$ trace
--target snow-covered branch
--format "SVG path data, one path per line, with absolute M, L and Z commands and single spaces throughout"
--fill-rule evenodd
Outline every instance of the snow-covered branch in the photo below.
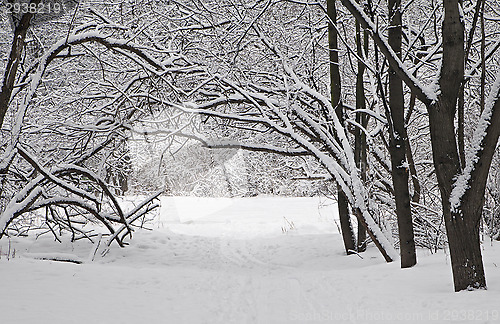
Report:
M 388 44 L 386 39 L 378 32 L 378 28 L 368 17 L 361 6 L 353 0 L 341 0 L 342 3 L 365 29 L 369 31 L 371 36 L 379 49 L 380 49 L 387 59 L 390 66 L 412 91 L 414 92 L 418 99 L 428 106 L 437 100 L 436 89 L 429 89 L 421 84 L 421 82 L 414 77 Z
M 465 194 L 469 192 L 477 192 L 477 189 L 470 187 L 478 183 L 482 183 L 486 184 L 491 158 L 495 151 L 500 134 L 500 72 L 496 75 L 496 80 L 492 86 L 491 91 L 486 103 L 485 108 L 481 115 L 477 126 L 474 132 L 473 137 L 469 151 L 467 152 L 465 168 L 455 181 L 450 198 L 450 202 L 452 211 L 456 211 L 461 206 L 461 202 Z M 483 165 L 482 169 L 478 169 L 478 165 Z M 483 167 L 485 163 L 488 167 Z

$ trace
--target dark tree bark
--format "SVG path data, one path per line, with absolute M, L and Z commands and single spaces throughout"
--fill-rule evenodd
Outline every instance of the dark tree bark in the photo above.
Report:
M 354 132 L 355 140 L 355 153 L 354 151 L 356 165 L 360 169 L 362 181 L 366 181 L 367 155 L 367 145 L 365 133 L 357 127 Z M 357 70 L 356 89 L 356 109 L 365 109 L 366 107 L 364 87 L 364 76 L 365 66 L 362 62 L 358 62 Z M 364 57 L 368 48 L 368 41 L 367 34 L 361 31 L 359 23 L 356 23 L 356 39 L 357 53 L 359 57 Z M 365 226 L 362 223 L 358 222 L 357 252 L 362 252 L 366 251 L 366 243 L 367 235 Z M 367 114 L 358 112 L 356 115 L 356 122 L 366 128 L 368 121 Z M 365 50 L 363 50 L 363 44 Z
M 0 128 L 3 124 L 4 118 L 8 108 L 15 81 L 16 74 L 21 60 L 22 51 L 24 47 L 24 43 L 33 13 L 25 13 L 15 27 L 11 50 L 4 73 L 3 83 L 1 88 L 0 97 Z
M 406 268 L 414 266 L 417 262 L 410 202 L 409 188 L 408 165 L 406 158 L 406 150 L 407 136 L 404 112 L 404 102 L 403 85 L 402 80 L 398 77 L 393 69 L 389 68 L 389 100 L 390 116 L 388 116 L 389 123 L 390 143 L 390 150 L 392 169 L 392 175 L 397 216 L 400 245 L 401 267 Z M 402 30 L 401 21 L 401 0 L 389 0 L 389 7 L 390 27 L 388 31 L 388 39 L 389 45 L 401 59 Z
M 347 255 L 354 254 L 356 250 L 356 240 L 352 225 L 350 218 L 349 208 L 348 201 L 345 194 L 339 186 L 337 186 L 338 199 L 337 200 L 339 215 L 341 230 L 345 249 Z
M 0 130 L 3 125 L 4 119 L 8 109 L 13 89 L 15 84 L 15 80 L 20 62 L 27 32 L 30 25 L 31 18 L 33 17 L 33 13 L 24 13 L 18 23 L 15 26 L 11 49 L 5 70 L 3 80 L 0 91 Z M 0 160 L 0 164 L 4 164 L 0 169 L 0 175 L 6 174 L 11 162 L 12 156 L 8 157 L 3 161 Z M 3 194 L 4 188 L 4 182 L 0 183 L 0 198 Z M 38 3 L 39 1 L 35 1 L 33 2 Z
M 455 119 L 461 84 L 465 78 L 464 73 L 464 28 L 461 14 L 462 2 L 458 0 L 443 0 L 445 12 L 442 29 L 443 50 L 440 75 L 438 80 L 440 91 L 438 95 L 428 93 L 425 88 L 416 83 L 385 44 L 381 36 L 360 9 L 350 0 L 340 0 L 365 28 L 369 29 L 373 38 L 390 65 L 420 101 L 426 105 L 429 114 L 431 141 L 433 153 L 433 161 L 441 195 L 443 214 L 447 231 L 455 291 L 470 289 L 486 289 L 486 284 L 479 240 L 479 231 L 487 178 L 500 134 L 500 73 L 497 74 L 497 80 L 492 87 L 486 111 L 492 113 L 482 116 L 483 120 L 480 136 L 480 143 L 475 143 L 474 159 L 466 161 L 466 167 L 462 173 L 458 145 L 455 135 Z
M 338 62 L 338 43 L 337 34 L 333 24 L 336 23 L 337 16 L 336 9 L 336 0 L 328 0 L 327 5 L 327 13 L 330 20 L 328 32 L 329 32 L 330 74 L 331 97 L 332 105 L 335 109 L 338 118 L 343 122 L 343 107 L 341 99 L 341 80 Z M 350 219 L 348 201 L 341 187 L 337 184 L 337 200 L 340 223 L 345 250 L 347 255 L 354 253 L 356 250 L 356 243 L 352 225 Z
M 455 291 L 459 291 L 467 289 L 486 289 L 486 284 L 480 246 L 479 233 L 479 227 L 482 211 L 487 176 L 491 159 L 484 161 L 487 165 L 477 166 L 471 174 L 471 182 L 469 188 L 460 200 L 460 205 L 452 208 L 450 200 L 455 181 L 461 172 L 460 158 L 455 135 L 454 117 L 456 113 L 460 90 L 464 74 L 464 28 L 460 15 L 459 8 L 462 4 L 460 0 L 444 0 L 445 16 L 443 23 L 443 55 L 441 75 L 439 81 L 441 92 L 437 102 L 428 106 L 433 154 L 433 158 L 442 199 L 442 204 L 450 251 Z M 492 118 L 489 134 L 498 140 L 498 120 L 496 124 L 496 129 L 491 130 L 491 126 L 496 120 Z M 496 145 L 496 140 L 494 145 L 484 146 L 481 155 L 489 155 Z M 500 117 L 500 112 L 496 114 L 497 121 Z

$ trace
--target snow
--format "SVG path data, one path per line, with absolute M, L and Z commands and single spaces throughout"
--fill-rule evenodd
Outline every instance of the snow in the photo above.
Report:
M 470 145 L 470 149 L 466 152 L 466 164 L 464 170 L 457 178 L 454 184 L 449 198 L 452 211 L 457 211 L 461 205 L 462 199 L 467 191 L 470 187 L 469 185 L 474 171 L 480 159 L 479 156 L 483 148 L 483 143 L 486 138 L 496 104 L 499 99 L 500 101 L 500 72 L 498 72 L 494 83 L 491 88 L 490 93 L 486 101 L 484 110 L 481 114 L 478 124 L 474 131 L 473 137 Z
M 431 87 L 425 86 L 416 78 L 410 72 L 408 68 L 399 58 L 389 45 L 386 39 L 378 32 L 379 28 L 367 15 L 364 9 L 360 4 L 353 0 L 342 0 L 343 5 L 357 18 L 360 23 L 366 27 L 379 47 L 388 59 L 393 61 L 396 66 L 392 66 L 395 70 L 396 68 L 404 75 L 400 76 L 403 80 L 417 95 L 417 97 L 427 105 L 437 101 L 438 97 L 438 90 L 433 86 Z
M 86 260 L 95 247 L 89 241 L 55 243 L 51 237 L 12 238 L 10 242 L 10 257 L 8 261 L 9 239 L 0 240 L 0 285 L 1 289 L 0 316 L 2 323 L 294 323 L 441 323 L 453 321 L 493 323 L 500 319 L 498 301 L 500 297 L 500 252 L 498 243 L 484 244 L 484 260 L 489 290 L 454 293 L 448 255 L 444 252 L 430 255 L 426 250 L 419 250 L 419 263 L 415 268 L 400 270 L 397 262 L 387 264 L 373 245 L 362 255 L 345 256 L 336 223 L 335 206 L 317 198 L 293 198 L 259 197 L 231 199 L 221 198 L 163 197 L 160 216 L 153 219 L 149 225 L 152 230 L 137 230 L 128 247 L 122 249 L 114 244 L 103 258 L 98 251 L 94 262 L 86 261 L 82 264 L 41 260 L 52 257 Z

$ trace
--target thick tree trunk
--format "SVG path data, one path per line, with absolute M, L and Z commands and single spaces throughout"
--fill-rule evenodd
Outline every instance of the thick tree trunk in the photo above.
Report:
M 331 25 L 337 21 L 336 6 L 336 0 L 327 0 L 327 13 L 330 20 L 328 32 L 329 32 L 330 83 L 331 89 L 331 97 L 332 105 L 335 109 L 337 116 L 342 123 L 343 121 L 343 108 L 341 98 L 341 80 L 338 62 L 338 43 L 337 34 L 333 25 Z M 342 235 L 346 252 L 348 255 L 354 253 L 356 249 L 355 237 L 351 223 L 348 202 L 347 198 L 341 187 L 337 185 L 337 202 Z
M 405 126 L 403 84 L 401 79 L 398 77 L 393 69 L 389 69 L 389 100 L 390 116 L 387 117 L 390 121 L 390 149 L 392 169 L 392 176 L 396 206 L 396 210 L 400 243 L 401 267 L 406 268 L 414 266 L 417 262 L 410 202 L 408 175 L 408 165 L 406 161 L 406 144 L 407 140 Z M 389 0 L 389 17 L 391 18 L 388 39 L 389 44 L 398 56 L 401 57 L 401 48 L 402 34 L 401 21 L 400 0 Z
M 429 108 L 429 114 L 434 164 L 441 194 L 443 213 L 446 227 L 451 259 L 455 291 L 469 289 L 486 288 L 486 284 L 481 254 L 479 236 L 479 225 L 484 199 L 476 199 L 477 197 L 463 196 L 459 210 L 451 211 L 450 198 L 453 184 L 461 169 L 459 156 L 455 139 L 454 122 L 446 108 L 438 104 Z
M 364 26 L 372 32 L 373 38 L 385 56 L 389 64 L 412 90 L 417 98 L 428 107 L 433 161 L 441 195 L 443 213 L 448 236 L 455 290 L 486 288 L 486 283 L 480 249 L 479 230 L 486 183 L 491 163 L 500 135 L 500 73 L 498 73 L 496 82 L 492 85 L 487 108 L 475 133 L 471 151 L 472 157 L 466 161 L 465 170 L 461 169 L 459 152 L 455 129 L 455 118 L 457 111 L 457 104 L 460 94 L 460 87 L 464 78 L 464 30 L 461 0 L 443 0 L 444 14 L 442 33 L 443 52 L 439 80 L 439 94 L 430 94 L 421 86 L 416 84 L 387 47 L 373 25 L 371 25 L 359 6 L 354 5 L 353 0 L 340 0 L 348 9 Z M 475 140 L 481 139 L 480 144 Z
M 486 289 L 486 282 L 481 252 L 479 227 L 483 201 L 479 202 L 471 202 L 476 207 L 480 207 L 475 212 L 462 210 L 456 213 L 452 213 L 447 216 L 446 226 L 449 245 L 455 291 L 478 289 Z M 469 222 L 477 220 L 476 224 Z
M 465 183 L 458 182 L 458 186 L 465 186 L 468 188 L 458 200 L 459 204 L 456 203 L 457 197 L 453 197 L 454 205 L 450 206 L 450 197 L 443 206 L 452 263 L 452 268 L 455 290 L 459 291 L 467 289 L 486 289 L 486 282 L 480 247 L 480 225 L 485 198 L 486 185 L 491 164 L 500 135 L 500 73 L 498 73 L 496 81 L 491 88 L 490 105 L 487 109 L 492 111 L 485 130 L 481 130 L 486 134 L 479 145 L 480 149 L 476 154 L 477 162 L 474 163 L 472 168 L 466 168 L 465 172 L 470 172 L 469 180 Z M 457 177 L 453 176 L 452 180 L 456 182 Z M 472 162 L 468 161 L 468 167 Z
M 460 0 L 444 0 L 445 16 L 443 23 L 443 57 L 441 74 L 439 81 L 441 92 L 438 102 L 428 107 L 434 164 L 441 194 L 442 204 L 450 252 L 455 291 L 469 289 L 486 288 L 486 284 L 480 248 L 479 233 L 479 227 L 484 199 L 484 189 L 485 183 L 481 191 L 481 184 L 476 183 L 477 187 L 467 190 L 468 194 L 462 197 L 459 208 L 451 209 L 450 198 L 454 183 L 461 172 L 460 158 L 455 135 L 455 118 L 462 80 L 464 75 L 464 64 L 465 48 L 464 30 L 460 10 L 462 4 Z M 478 169 L 483 172 L 486 166 L 486 175 L 489 168 L 489 164 Z M 478 191 L 483 193 L 477 196 Z

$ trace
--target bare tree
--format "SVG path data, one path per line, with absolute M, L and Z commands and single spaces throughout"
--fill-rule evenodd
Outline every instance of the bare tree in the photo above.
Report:
M 387 261 L 391 261 L 399 257 L 389 241 L 375 221 L 368 206 L 368 193 L 356 163 L 354 151 L 349 138 L 349 132 L 339 119 L 329 97 L 322 94 L 322 90 L 328 88 L 321 85 L 313 74 L 318 72 L 317 68 L 309 69 L 317 58 L 312 53 L 318 48 L 322 38 L 314 32 L 304 39 L 304 48 L 297 46 L 291 47 L 280 39 L 273 28 L 263 29 L 263 24 L 267 24 L 271 21 L 262 18 L 266 15 L 272 15 L 276 7 L 268 3 L 256 4 L 251 9 L 235 6 L 232 15 L 246 18 L 232 21 L 230 30 L 236 32 L 225 37 L 234 37 L 237 41 L 230 44 L 223 52 L 235 54 L 227 56 L 219 63 L 220 56 L 214 56 L 219 70 L 224 66 L 231 66 L 231 73 L 214 73 L 211 82 L 206 82 L 199 93 L 207 96 L 195 96 L 191 106 L 170 103 L 188 113 L 199 113 L 215 124 L 225 126 L 238 131 L 241 136 L 233 136 L 228 131 L 225 139 L 221 130 L 213 138 L 199 133 L 199 138 L 206 146 L 216 148 L 226 148 L 235 147 L 256 151 L 261 151 L 292 156 L 312 155 L 322 164 L 326 171 L 325 179 L 334 178 L 344 192 L 349 203 L 357 212 L 358 222 L 364 227 Z M 302 13 L 295 5 L 291 4 L 282 10 L 294 21 L 307 21 L 311 16 Z M 272 143 L 258 141 L 265 135 L 271 133 L 279 135 Z M 241 65 L 230 65 L 241 60 Z M 323 11 L 318 7 L 316 16 Z M 232 16 L 225 11 L 225 17 Z M 299 30 L 303 25 L 296 24 Z M 276 31 L 281 27 L 275 25 Z
M 18 228 L 19 221 L 30 212 L 44 210 L 53 232 L 64 228 L 80 238 L 93 235 L 78 230 L 78 219 L 97 220 L 109 229 L 110 239 L 124 245 L 123 238 L 132 232 L 132 222 L 153 207 L 147 202 L 128 213 L 122 210 L 107 179 L 107 170 L 123 169 L 131 138 L 145 136 L 178 149 L 194 138 L 209 148 L 235 148 L 315 160 L 323 167 L 306 177 L 336 181 L 346 252 L 355 249 L 347 205 L 351 206 L 360 230 L 364 229 L 388 262 L 399 257 L 386 233 L 386 222 L 397 214 L 403 268 L 416 263 L 412 224 L 418 237 L 428 238 L 427 228 L 433 230 L 432 246 L 442 246 L 443 229 L 437 223 L 443 214 L 451 254 L 455 290 L 486 288 L 480 248 L 479 230 L 488 176 L 500 133 L 500 73 L 494 76 L 486 70 L 500 45 L 484 31 L 494 25 L 482 12 L 495 12 L 494 4 L 479 1 L 464 13 L 461 0 L 448 0 L 420 8 L 425 14 L 423 26 L 402 28 L 403 13 L 411 11 L 413 3 L 390 0 L 387 7 L 361 6 L 356 0 L 341 0 L 344 7 L 335 7 L 335 1 L 327 1 L 327 8 L 318 3 L 268 1 L 243 4 L 194 0 L 168 3 L 161 14 L 147 6 L 104 4 L 75 9 L 74 13 L 61 18 L 68 27 L 41 41 L 36 40 L 46 26 L 30 26 L 31 17 L 23 16 L 16 22 L 0 96 L 1 137 L 0 165 L 3 202 L 0 229 L 3 236 Z M 467 39 L 463 21 L 481 22 L 480 41 L 472 28 Z M 481 116 L 464 118 L 468 109 Z M 355 23 L 359 25 L 357 42 L 353 36 Z M 474 135 L 468 138 L 466 133 L 474 128 Z M 480 73 L 479 82 L 470 77 Z M 424 84 L 431 76 L 436 82 Z M 365 241 L 361 234 L 358 244 Z
M 409 73 L 397 56 L 357 4 L 348 0 L 341 1 L 364 27 L 371 32 L 374 40 L 396 73 L 416 95 L 419 100 L 428 108 L 434 165 L 441 194 L 443 216 L 445 220 L 451 257 L 454 282 L 456 291 L 468 289 L 486 289 L 486 285 L 480 247 L 479 232 L 486 183 L 491 163 L 500 133 L 500 102 L 499 98 L 500 84 L 500 73 L 491 88 L 489 97 L 474 134 L 470 149 L 466 154 L 466 165 L 461 167 L 454 120 L 457 110 L 459 90 L 465 77 L 464 60 L 465 46 L 462 1 L 448 0 L 443 1 L 444 9 L 444 17 L 442 27 L 442 48 L 443 52 L 439 77 L 437 81 L 439 92 L 425 87 Z
M 126 139 L 134 132 L 145 135 L 149 130 L 142 127 L 140 121 L 154 115 L 155 107 L 148 102 L 147 97 L 154 94 L 152 84 L 161 83 L 170 85 L 169 95 L 176 96 L 185 89 L 191 89 L 192 76 L 200 70 L 184 56 L 185 48 L 181 48 L 185 31 L 199 29 L 200 25 L 178 7 L 171 7 L 166 16 L 175 21 L 160 41 L 158 36 L 152 38 L 153 22 L 158 22 L 157 14 L 147 8 L 132 8 L 124 15 L 119 5 L 97 5 L 84 8 L 77 7 L 73 13 L 57 18 L 68 23 L 67 30 L 53 29 L 51 23 L 29 25 L 37 21 L 32 14 L 24 14 L 15 26 L 10 55 L 2 85 L 1 99 L 2 135 L 0 158 L 2 182 L 2 208 L 0 216 L 0 236 L 23 233 L 30 228 L 24 228 L 24 218 L 35 212 L 44 214 L 45 229 L 58 237 L 61 232 L 71 232 L 72 239 L 87 238 L 92 239 L 96 234 L 81 227 L 88 222 L 99 222 L 109 233 L 108 243 L 115 241 L 123 247 L 125 237 L 131 234 L 136 221 L 159 205 L 152 203 L 161 192 L 155 193 L 130 211 L 123 210 L 116 195 L 107 171 L 126 163 L 127 150 Z M 175 116 L 167 116 L 169 129 L 166 134 L 178 131 L 186 121 Z M 48 42 L 27 43 L 25 36 L 29 33 L 36 40 L 43 36 Z M 145 22 L 137 22 L 139 9 Z M 121 24 L 129 22 L 131 27 Z
M 406 268 L 411 267 L 417 263 L 414 237 L 412 216 L 410 204 L 409 183 L 409 168 L 406 156 L 407 151 L 406 146 L 408 142 L 405 121 L 405 104 L 402 80 L 397 76 L 394 70 L 389 68 L 389 101 L 388 105 L 390 110 L 387 115 L 389 125 L 390 147 L 392 174 L 397 217 L 400 246 L 401 262 L 401 267 Z M 388 42 L 391 47 L 399 58 L 401 58 L 402 34 L 401 0 L 390 0 L 388 3 L 389 8 L 388 13 L 390 21 L 388 33 Z
M 327 3 L 327 14 L 329 19 L 328 24 L 329 49 L 330 75 L 331 102 L 341 123 L 345 125 L 344 118 L 344 108 L 342 104 L 341 93 L 341 78 L 339 66 L 339 46 L 337 33 L 334 25 L 337 21 L 336 0 L 329 0 Z M 348 201 L 340 185 L 337 185 L 337 201 L 342 235 L 345 249 L 347 254 L 352 254 L 357 250 L 356 239 L 351 222 Z

